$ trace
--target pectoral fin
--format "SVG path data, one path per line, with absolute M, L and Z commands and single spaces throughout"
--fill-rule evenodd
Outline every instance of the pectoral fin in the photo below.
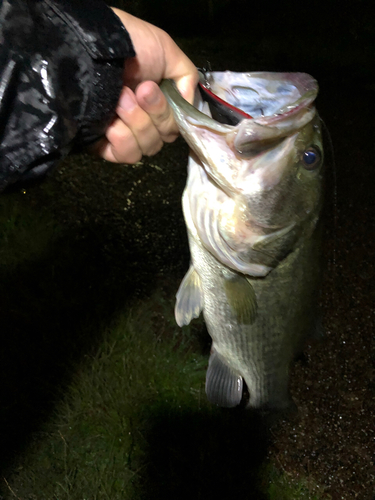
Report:
M 234 372 L 214 350 L 210 357 L 206 377 L 206 387 L 205 387 L 208 400 L 213 404 L 215 404 L 221 407 L 234 407 L 240 404 L 242 396 L 243 382 L 243 378 Z
M 182 282 L 181 283 L 176 296 L 175 317 L 177 324 L 181 327 L 185 325 L 188 325 L 193 318 L 198 318 L 203 308 L 203 295 L 201 287 L 201 281 L 199 276 L 192 265 L 191 265 Z
M 225 277 L 224 287 L 228 302 L 236 316 L 238 323 L 249 325 L 254 323 L 257 313 L 257 302 L 254 290 L 251 284 L 244 276 L 232 273 Z

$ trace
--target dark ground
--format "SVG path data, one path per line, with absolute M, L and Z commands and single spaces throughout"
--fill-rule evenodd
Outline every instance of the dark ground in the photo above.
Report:
M 229 25 L 219 36 L 181 41 L 183 48 L 197 65 L 205 65 L 208 59 L 213 69 L 295 71 L 306 71 L 317 79 L 321 88 L 317 106 L 333 141 L 326 139 L 327 185 L 323 247 L 325 266 L 322 300 L 325 340 L 306 347 L 306 360 L 297 362 L 291 373 L 291 392 L 298 408 L 296 415 L 283 419 L 272 427 L 272 441 L 270 455 L 284 471 L 309 477 L 324 488 L 333 500 L 373 500 L 375 493 L 374 477 L 375 435 L 375 275 L 374 128 L 373 105 L 375 94 L 372 29 L 361 2 L 356 2 L 354 10 L 333 15 L 309 10 L 306 5 L 300 16 L 295 13 L 291 19 L 279 8 L 279 19 L 274 18 L 269 29 L 263 17 L 253 30 L 254 17 L 238 30 Z M 55 269 L 53 277 L 56 283 L 63 283 L 62 294 L 49 302 L 56 308 L 41 329 L 41 346 L 51 329 L 52 321 L 67 324 L 90 313 L 94 301 L 100 313 L 109 315 L 121 302 L 134 295 L 143 296 L 162 283 L 168 292 L 174 291 L 187 268 L 189 256 L 180 205 L 180 199 L 185 180 L 187 147 L 181 141 L 164 148 L 159 155 L 136 166 L 126 168 L 88 161 L 66 162 L 53 173 L 52 186 L 61 194 L 50 204 L 58 220 L 69 229 L 67 239 L 60 241 L 54 252 L 63 252 L 74 247 L 76 256 L 92 254 L 88 262 L 76 257 L 69 279 L 64 269 Z M 14 277 L 3 276 L 1 294 L 3 306 L 9 306 L 5 317 L 4 337 L 14 335 L 14 324 L 21 331 L 33 328 L 34 302 L 25 307 L 25 318 L 12 318 L 11 303 L 16 300 L 27 301 L 28 295 L 42 293 L 35 283 L 35 276 L 52 267 L 41 261 L 38 267 L 17 275 L 26 288 L 23 296 L 17 296 L 19 288 L 10 282 Z M 26 373 L 22 377 L 25 394 L 18 395 L 8 409 L 21 429 L 16 443 L 22 448 L 40 415 L 23 418 L 31 403 L 25 395 L 29 389 Z M 77 310 L 64 310 L 64 296 L 69 292 L 77 295 Z M 35 188 L 30 195 L 37 207 L 46 195 L 41 188 Z M 10 433 L 1 446 L 9 454 L 13 454 L 14 434 Z M 79 281 L 91 284 L 82 298 L 83 289 L 73 290 Z M 61 370 L 51 366 L 51 380 L 61 378 Z M 11 362 L 4 361 L 1 370 L 12 374 Z M 41 405 L 48 404 L 48 398 L 40 389 Z M 29 352 L 16 356 L 26 363 Z M 62 342 L 60 357 L 67 356 Z M 78 356 L 85 345 L 76 348 Z M 106 300 L 99 304 L 106 292 Z

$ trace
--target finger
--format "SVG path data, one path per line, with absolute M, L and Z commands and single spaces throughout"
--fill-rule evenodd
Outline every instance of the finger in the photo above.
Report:
M 120 97 L 117 113 L 122 122 L 130 129 L 136 140 L 140 149 L 144 155 L 151 155 L 155 154 L 161 149 L 163 142 L 161 137 L 152 119 L 145 110 L 140 107 L 134 94 L 129 88 L 125 87 Z
M 142 157 L 142 152 L 136 139 L 130 128 L 126 126 L 120 118 L 117 118 L 108 128 L 106 132 L 106 139 L 100 144 L 98 152 L 101 157 L 108 161 L 115 163 L 131 163 L 129 164 L 137 163 Z
M 163 93 L 155 82 L 147 81 L 138 85 L 135 94 L 138 103 L 143 110 L 148 114 L 161 137 L 164 142 L 172 142 L 177 138 L 179 131 L 176 123 L 174 119 L 172 111 Z

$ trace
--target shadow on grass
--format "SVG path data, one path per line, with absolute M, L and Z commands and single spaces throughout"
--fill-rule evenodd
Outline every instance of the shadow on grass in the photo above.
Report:
M 258 415 L 240 408 L 225 410 L 216 408 L 194 411 L 190 408 L 184 408 L 171 411 L 167 405 L 152 415 L 150 427 L 144 433 L 148 451 L 145 461 L 146 465 L 142 472 L 139 486 L 142 498 L 149 499 L 176 498 L 212 499 L 223 498 L 242 498 L 262 500 L 266 498 L 259 483 L 260 471 L 266 455 L 268 437 L 265 423 Z
M 86 354 L 93 351 L 100 340 L 103 331 L 119 308 L 124 309 L 133 295 L 137 280 L 137 269 L 133 262 L 131 244 L 127 249 L 127 254 L 118 249 L 122 256 L 121 267 L 118 258 L 108 259 L 103 251 L 103 238 L 88 231 L 84 238 L 78 238 L 75 233 L 61 235 L 45 249 L 44 254 L 9 268 L 0 267 L 0 303 L 1 325 L 0 376 L 0 473 L 12 464 L 13 459 L 25 448 L 31 436 L 48 417 L 53 409 L 56 399 L 60 397 L 78 362 Z M 151 264 L 144 261 L 142 265 L 143 276 L 152 276 Z

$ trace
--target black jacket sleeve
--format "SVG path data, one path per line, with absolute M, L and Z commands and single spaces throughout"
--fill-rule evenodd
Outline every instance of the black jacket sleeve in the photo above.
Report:
M 19 179 L 27 179 L 42 175 L 60 159 L 71 151 L 79 149 L 94 142 L 103 136 L 106 128 L 113 118 L 122 85 L 122 78 L 125 59 L 135 55 L 130 38 L 119 18 L 100 0 L 3 0 L 0 9 L 0 190 Z

